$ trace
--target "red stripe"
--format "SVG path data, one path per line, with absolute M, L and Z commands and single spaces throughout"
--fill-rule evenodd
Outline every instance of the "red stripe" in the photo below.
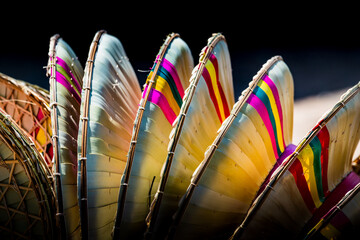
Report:
M 221 115 L 219 109 L 218 103 L 216 98 L 212 84 L 210 75 L 206 67 L 205 68 L 204 66 L 202 75 L 207 85 L 209 91 L 210 97 L 214 105 L 219 119 L 222 124 L 222 120 Z
M 327 177 L 328 171 L 328 158 L 329 138 L 329 134 L 328 130 L 326 126 L 324 126 L 318 134 L 317 136 L 321 144 L 321 162 L 322 180 L 322 184 L 323 188 L 324 196 L 327 197 L 329 193 L 328 186 L 328 181 Z
M 310 210 L 313 214 L 316 209 L 315 205 L 308 187 L 307 182 L 304 176 L 303 169 L 301 163 L 297 158 L 290 167 L 289 170 L 292 174 L 295 180 L 296 184 L 303 199 L 309 210 Z
M 230 114 L 230 112 L 228 106 L 227 100 L 220 82 L 219 81 L 219 77 L 218 64 L 217 59 L 214 54 L 211 54 L 210 59 L 215 69 L 217 81 L 217 83 L 221 98 L 223 105 L 225 117 L 226 119 Z

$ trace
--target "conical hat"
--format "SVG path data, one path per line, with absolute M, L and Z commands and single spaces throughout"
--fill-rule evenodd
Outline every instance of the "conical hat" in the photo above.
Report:
M 161 167 L 166 159 L 167 149 L 169 141 L 169 136 L 174 122 L 179 113 L 183 103 L 184 91 L 189 86 L 189 80 L 193 66 L 193 61 L 190 50 L 187 45 L 178 35 L 173 33 L 168 36 L 161 48 L 157 56 L 153 67 L 147 79 L 135 122 L 131 144 L 128 155 L 128 160 L 126 170 L 122 179 L 122 184 L 119 196 L 119 204 L 116 222 L 115 238 L 133 238 L 142 237 L 146 227 L 145 220 L 149 207 L 159 183 Z
M 166 233 L 171 222 L 171 216 L 175 213 L 179 198 L 186 190 L 186 184 L 190 182 L 191 174 L 201 160 L 199 156 L 202 156 L 207 147 L 216 136 L 216 131 L 224 120 L 230 113 L 229 109 L 234 103 L 230 56 L 224 36 L 220 34 L 214 34 L 208 40 L 208 44 L 202 51 L 200 55 L 199 63 L 193 70 L 190 80 L 190 86 L 186 89 L 182 107 L 179 115 L 174 125 L 170 138 L 167 157 L 166 161 L 161 172 L 161 181 L 147 219 L 149 225 L 148 230 L 148 235 L 152 235 L 153 239 L 163 238 Z
M 75 54 L 71 48 L 59 35 L 55 35 L 50 39 L 49 55 L 48 74 L 50 77 L 50 102 L 52 117 L 52 124 L 54 156 L 55 166 L 54 170 L 57 199 L 58 199 L 58 211 L 57 215 L 61 226 L 62 232 L 67 238 L 80 239 L 80 219 L 78 202 L 76 197 L 77 195 L 77 140 L 80 110 L 83 69 Z
M 293 82 L 291 74 L 288 68 L 281 58 L 277 56 L 268 61 L 257 74 L 234 106 L 230 115 L 224 122 L 219 130 L 216 138 L 206 152 L 204 159 L 193 174 L 191 183 L 179 204 L 179 208 L 174 217 L 174 222 L 171 234 L 175 234 L 175 239 L 182 239 L 186 238 L 195 239 L 201 237 L 228 238 L 243 218 L 258 190 L 268 174 L 283 154 L 287 154 L 287 148 L 291 142 L 292 132 L 293 94 Z
M 351 163 L 355 149 L 360 139 L 360 104 L 359 83 L 347 92 L 335 106 L 321 118 L 317 125 L 312 129 L 294 151 L 273 174 L 268 185 L 255 201 L 246 218 L 234 235 L 234 239 L 241 237 L 245 239 L 252 238 L 257 238 L 263 235 L 270 237 L 280 233 L 295 237 L 306 224 L 310 226 L 317 223 L 316 219 L 320 219 L 326 212 L 360 181 L 359 177 L 352 172 Z
M 37 150 L 34 143 L 22 129 L 15 122 L 10 116 L 2 110 L 0 110 L 0 209 L 0 239 L 16 239 L 20 238 L 35 239 L 55 239 L 57 234 L 57 229 L 55 219 L 56 208 L 55 205 L 55 194 L 52 187 L 52 175 L 42 156 Z
M 141 95 L 141 90 L 136 75 L 121 43 L 117 38 L 108 34 L 104 31 L 98 31 L 95 36 L 89 51 L 88 61 L 86 65 L 81 98 L 81 107 L 80 126 L 78 138 L 79 165 L 78 172 L 78 189 L 80 209 L 82 234 L 83 238 L 100 239 L 112 239 L 111 235 L 116 211 L 121 177 L 125 167 L 127 150 L 130 144 L 132 127 Z

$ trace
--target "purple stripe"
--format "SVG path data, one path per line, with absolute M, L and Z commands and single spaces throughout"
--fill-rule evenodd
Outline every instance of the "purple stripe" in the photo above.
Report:
M 351 171 L 336 187 L 328 196 L 325 201 L 316 211 L 312 217 L 308 222 L 307 225 L 308 227 L 312 227 L 320 221 L 320 219 L 325 218 L 327 214 L 329 214 L 332 208 L 336 206 L 336 204 L 338 204 L 342 197 L 344 197 L 347 192 L 351 190 L 359 183 L 360 183 L 360 177 L 355 173 Z
M 263 79 L 263 81 L 267 83 L 271 90 L 273 94 L 277 107 L 281 124 L 282 131 L 282 135 L 284 135 L 283 132 L 283 117 L 282 108 L 279 97 L 278 91 L 276 86 L 272 80 L 266 75 L 265 75 Z M 285 144 L 284 136 L 282 136 L 284 141 L 284 146 Z
M 157 105 L 162 111 L 165 116 L 171 125 L 175 120 L 176 118 L 176 115 L 170 106 L 165 96 L 160 92 L 152 88 L 149 95 L 148 100 L 149 101 Z M 146 92 L 148 86 L 146 86 L 144 92 Z
M 296 145 L 291 144 L 287 146 L 284 151 L 277 160 L 277 161 L 267 176 L 265 180 L 261 186 L 257 194 L 257 197 L 263 191 L 269 182 L 272 176 L 272 175 L 277 168 L 281 165 L 283 161 L 295 151 L 296 147 Z
M 179 77 L 176 69 L 172 63 L 166 59 L 164 58 L 162 62 L 162 67 L 164 67 L 171 75 L 175 83 L 179 93 L 181 97 L 182 99 L 184 95 L 184 90 Z
M 58 57 L 57 58 L 57 64 L 59 64 L 71 77 L 76 86 L 78 91 L 81 92 L 81 87 L 77 80 L 73 75 L 74 74 L 72 74 L 70 69 L 65 61 Z
M 275 139 L 274 132 L 266 107 L 262 101 L 254 94 L 251 94 L 247 101 L 252 107 L 254 107 L 262 119 L 266 127 L 271 139 L 273 151 L 277 160 L 279 157 L 277 151 L 277 147 Z
M 56 81 L 62 85 L 74 96 L 78 103 L 82 102 L 81 101 L 81 97 L 78 94 L 73 88 L 72 86 L 61 73 L 57 72 L 56 73 Z

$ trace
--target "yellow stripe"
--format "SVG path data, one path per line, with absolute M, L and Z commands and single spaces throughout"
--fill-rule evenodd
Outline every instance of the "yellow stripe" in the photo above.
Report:
M 206 64 L 206 69 L 208 70 L 211 80 L 215 95 L 216 98 L 218 103 L 220 113 L 222 120 L 220 121 L 224 121 L 225 118 L 225 114 L 223 104 L 221 97 L 220 92 L 218 88 L 217 81 L 216 72 L 214 67 L 210 60 L 208 60 Z
M 159 76 L 156 76 L 155 85 L 154 83 L 153 88 L 160 92 L 164 95 L 173 111 L 177 116 L 180 112 L 180 108 L 177 103 L 173 96 L 171 89 L 166 80 Z
M 272 92 L 270 88 L 267 83 L 262 80 L 261 80 L 258 86 L 265 92 L 269 99 L 270 100 L 271 108 L 272 109 L 275 120 L 276 127 L 280 150 L 282 153 L 284 150 L 284 141 L 282 137 L 282 131 L 281 124 L 279 116 L 279 114 L 274 97 Z
M 302 165 L 303 169 L 304 176 L 308 184 L 308 187 L 310 191 L 310 193 L 313 199 L 314 203 L 317 208 L 321 206 L 322 202 L 320 201 L 318 193 L 317 188 L 314 170 L 313 164 L 314 160 L 314 155 L 310 145 L 307 145 L 302 151 L 298 157 Z

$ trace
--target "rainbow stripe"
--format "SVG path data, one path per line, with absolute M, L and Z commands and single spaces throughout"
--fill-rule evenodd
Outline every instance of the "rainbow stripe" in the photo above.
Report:
M 223 89 L 219 80 L 219 75 L 218 62 L 216 57 L 213 53 L 209 56 L 209 60 L 206 63 L 202 75 L 207 85 L 210 96 L 213 103 L 215 107 L 217 114 L 218 117 L 221 123 L 228 117 L 230 113 L 226 97 L 224 93 Z
M 79 104 L 81 101 L 81 89 L 80 85 L 77 80 L 73 75 L 70 68 L 69 67 L 66 62 L 59 57 L 55 57 L 57 58 L 56 65 L 56 81 L 66 88 L 74 97 Z
M 283 114 L 278 91 L 276 86 L 272 80 L 265 74 L 261 80 L 260 80 L 247 100 L 247 103 L 251 105 L 257 111 L 261 118 L 269 134 L 271 140 L 273 152 L 277 160 L 280 156 L 285 150 L 286 146 L 284 141 L 283 124 Z
M 329 194 L 327 174 L 328 166 L 329 131 L 325 125 L 314 138 L 302 151 L 289 169 L 294 177 L 300 193 L 310 212 L 313 212 L 322 205 Z
M 175 66 L 165 58 L 162 61 L 157 73 L 154 79 L 154 84 L 153 84 L 149 94 L 148 101 L 149 101 L 155 104 L 160 108 L 171 125 L 174 122 L 177 116 L 180 112 L 180 110 L 182 103 L 182 99 L 184 95 L 184 90 L 177 72 Z M 147 91 L 148 85 L 153 73 L 156 64 L 158 60 L 157 59 L 147 79 L 145 87 L 142 98 L 144 98 Z

